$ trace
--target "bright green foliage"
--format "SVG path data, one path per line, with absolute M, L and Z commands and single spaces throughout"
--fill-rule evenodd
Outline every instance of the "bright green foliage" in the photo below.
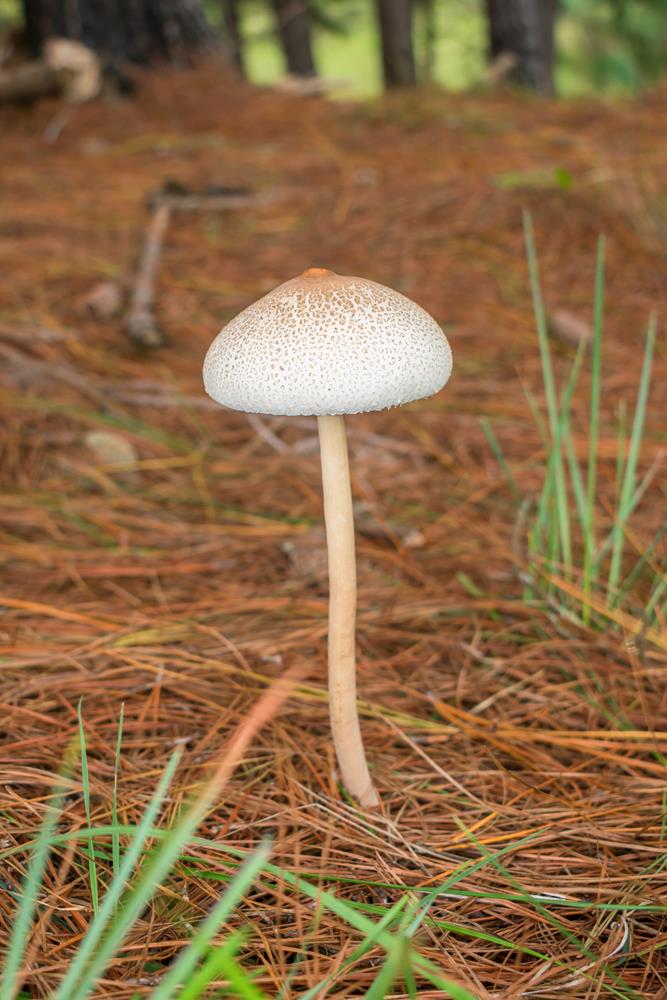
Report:
M 592 92 L 635 92 L 656 81 L 667 69 L 667 3 L 663 0 L 562 0 L 556 31 L 556 84 L 559 95 L 573 96 Z M 422 81 L 429 79 L 452 91 L 479 86 L 487 70 L 488 28 L 484 0 L 433 0 L 415 4 L 413 44 Z M 317 0 L 314 13 L 314 47 L 318 70 L 323 77 L 341 82 L 340 96 L 368 97 L 382 92 L 379 40 L 373 0 Z M 272 82 L 284 73 L 283 59 L 274 31 L 274 21 L 269 5 L 261 0 L 241 0 L 246 63 L 251 80 L 261 83 Z M 568 177 L 554 179 L 560 186 L 568 186 Z M 554 184 L 553 175 L 539 183 Z

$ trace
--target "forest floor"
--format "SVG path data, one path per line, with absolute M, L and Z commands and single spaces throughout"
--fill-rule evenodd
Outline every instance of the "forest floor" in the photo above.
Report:
M 523 496 L 536 497 L 544 474 L 545 450 L 527 401 L 528 388 L 543 409 L 542 379 L 522 232 L 521 209 L 532 212 L 547 304 L 590 322 L 598 234 L 608 239 L 598 517 L 609 520 L 614 501 L 617 408 L 635 405 L 647 318 L 667 307 L 667 90 L 622 104 L 542 102 L 515 95 L 422 93 L 347 106 L 247 87 L 207 70 L 146 76 L 135 100 L 3 110 L 0 317 L 2 408 L 0 759 L 0 936 L 8 929 L 27 854 L 11 850 L 35 834 L 81 707 L 87 735 L 93 824 L 109 824 L 116 732 L 125 705 L 119 799 L 122 822 L 136 823 L 174 746 L 184 751 L 164 824 L 216 761 L 260 694 L 288 668 L 301 670 L 297 688 L 257 736 L 199 831 L 212 843 L 246 851 L 271 835 L 273 863 L 329 889 L 377 919 L 406 894 L 410 900 L 457 872 L 456 889 L 436 897 L 414 946 L 476 997 L 667 997 L 666 622 L 641 629 L 642 578 L 624 616 L 601 612 L 590 627 L 565 610 L 561 592 L 525 594 L 525 539 L 517 502 L 485 438 L 480 418 L 490 421 Z M 360 694 L 364 737 L 383 806 L 376 816 L 361 815 L 336 786 L 325 693 L 326 584 L 317 444 L 312 419 L 267 419 L 259 424 L 209 403 L 201 387 L 201 358 L 221 325 L 254 299 L 312 264 L 372 278 L 414 297 L 444 325 L 454 350 L 455 373 L 443 394 L 402 409 L 350 418 L 351 461 L 358 512 Z M 333 973 L 329 996 L 363 996 L 377 974 L 381 949 L 347 963 L 360 938 L 341 917 L 278 882 L 249 894 L 229 923 L 247 928 L 242 961 L 268 996 L 298 996 Z M 168 180 L 198 191 L 214 185 L 246 186 L 258 199 L 241 209 L 174 213 L 158 275 L 157 313 L 169 342 L 153 351 L 135 349 L 118 321 L 91 317 L 85 299 L 99 281 L 131 279 L 147 223 L 146 197 Z M 217 894 L 218 855 L 200 840 L 145 912 L 95 994 L 117 1000 L 144 997 Z M 80 843 L 54 850 L 48 865 L 25 995 L 45 998 L 85 932 L 92 911 L 87 863 Z M 666 444 L 667 353 L 659 336 L 639 473 L 658 462 Z M 657 474 L 633 520 L 628 543 L 641 553 L 665 520 L 665 480 Z M 87 822 L 79 779 L 66 800 L 62 829 L 78 830 Z M 584 376 L 572 410 L 584 459 L 588 400 Z M 562 333 L 551 342 L 560 381 L 575 352 Z M 111 432 L 111 456 L 90 432 Z M 445 995 L 419 980 L 420 996 Z M 396 982 L 392 997 L 409 996 L 409 988 Z

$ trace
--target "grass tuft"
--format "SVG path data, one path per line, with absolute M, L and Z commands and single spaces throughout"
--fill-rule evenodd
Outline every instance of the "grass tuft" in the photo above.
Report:
M 575 614 L 584 625 L 606 625 L 618 619 L 606 612 L 644 606 L 641 618 L 647 634 L 660 630 L 661 603 L 667 586 L 664 574 L 653 556 L 662 535 L 662 528 L 638 555 L 632 566 L 628 566 L 631 515 L 636 511 L 657 470 L 660 459 L 638 480 L 638 469 L 645 427 L 657 326 L 655 314 L 649 319 L 641 374 L 629 442 L 626 433 L 625 404 L 620 403 L 615 463 L 616 498 L 612 521 L 604 530 L 605 514 L 600 502 L 603 491 L 599 446 L 601 437 L 602 349 L 605 278 L 605 238 L 599 238 L 596 263 L 591 350 L 589 417 L 585 432 L 587 457 L 584 471 L 580 468 L 573 426 L 574 418 L 573 401 L 588 344 L 581 340 L 559 400 L 550 345 L 531 216 L 524 213 L 525 240 L 547 413 L 547 429 L 534 399 L 527 398 L 546 451 L 543 480 L 528 531 L 529 576 L 550 599 L 557 601 L 566 615 Z M 487 419 L 483 421 L 484 433 L 515 498 L 525 504 L 524 493 Z M 642 601 L 638 588 L 649 571 L 649 598 Z M 577 531 L 573 531 L 571 508 L 575 513 Z M 600 583 L 606 566 L 606 585 Z

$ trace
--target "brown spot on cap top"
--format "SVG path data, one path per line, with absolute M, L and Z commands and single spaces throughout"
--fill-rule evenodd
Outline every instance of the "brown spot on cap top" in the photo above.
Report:
M 312 267 L 305 270 L 302 275 L 303 278 L 320 278 L 332 276 L 336 273 L 326 268 L 318 267 Z

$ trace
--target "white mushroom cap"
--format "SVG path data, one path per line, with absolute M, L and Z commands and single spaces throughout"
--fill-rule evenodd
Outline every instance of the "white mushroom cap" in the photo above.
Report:
M 287 281 L 244 310 L 221 331 L 208 349 L 204 365 L 205 391 L 217 402 L 240 411 L 278 415 L 332 415 L 385 409 L 434 394 L 448 381 L 452 366 L 451 350 L 444 333 L 424 309 L 399 293 L 367 279 L 339 275 L 321 268 L 311 268 L 299 277 Z

